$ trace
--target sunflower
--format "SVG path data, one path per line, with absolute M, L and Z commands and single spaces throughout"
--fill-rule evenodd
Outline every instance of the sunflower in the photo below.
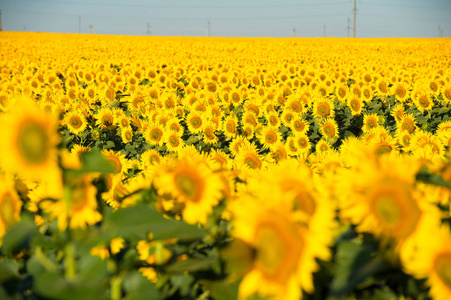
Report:
M 242 136 L 248 139 L 248 140 L 252 139 L 255 133 L 255 127 L 250 124 L 245 124 L 242 128 Z
M 370 130 L 379 126 L 380 120 L 380 116 L 374 113 L 370 113 L 372 114 L 365 114 L 364 116 L 362 129 L 364 133 Z
M 96 187 L 92 185 L 93 177 L 88 174 L 82 174 L 84 175 L 67 177 L 63 197 L 56 201 L 42 200 L 39 204 L 41 208 L 44 212 L 49 214 L 50 219 L 57 219 L 58 229 L 64 231 L 68 226 L 71 228 L 80 228 L 84 229 L 88 225 L 92 225 L 98 222 L 102 219 L 102 215 L 97 210 L 97 202 L 96 197 L 97 191 Z
M 259 138 L 261 145 L 262 143 L 263 148 L 274 150 L 277 145 L 281 140 L 281 136 L 279 131 L 274 129 L 275 128 L 268 127 L 264 127 Z
M 332 100 L 331 100 L 327 98 L 318 98 L 314 101 L 313 106 L 313 114 L 315 117 L 322 118 L 329 117 L 333 118 L 335 114 L 334 107 Z
M 308 132 L 310 127 L 310 123 L 306 120 L 302 118 L 299 117 L 294 119 L 290 127 L 293 131 L 295 134 L 300 133 L 306 133 Z
M 194 134 L 202 132 L 202 126 L 205 120 L 204 116 L 202 115 L 198 112 L 191 112 L 186 116 L 185 120 L 187 125 L 190 132 Z
M 105 159 L 111 163 L 114 168 L 114 173 L 117 174 L 124 174 L 127 172 L 130 165 L 130 162 L 126 159 L 124 154 L 117 153 L 112 150 L 102 150 L 102 154 Z
M 351 111 L 352 116 L 359 115 L 363 112 L 362 111 L 364 104 L 361 98 L 357 97 L 355 95 L 353 96 L 348 97 L 347 102 L 347 104 Z
M 272 156 L 275 162 L 278 163 L 288 159 L 288 153 L 285 144 L 281 142 L 278 142 L 274 147 L 272 151 Z
M 424 148 L 426 145 L 431 147 L 432 150 L 436 155 L 441 156 L 444 154 L 444 146 L 445 146 L 442 141 L 437 135 L 433 135 L 432 133 L 424 131 L 420 129 L 418 130 L 412 134 L 412 138 L 411 143 L 414 151 L 421 148 Z
M 216 129 L 215 130 L 216 126 L 214 122 L 209 121 L 203 124 L 203 140 L 206 144 L 213 145 L 217 143 L 219 139 L 218 138 L 215 133 Z
M 163 127 L 157 123 L 149 123 L 147 128 L 143 134 L 148 143 L 151 145 L 161 146 L 163 144 L 165 135 L 165 131 Z
M 394 106 L 393 107 L 390 113 L 391 116 L 394 117 L 394 118 L 397 123 L 401 122 L 405 114 L 404 105 L 401 103 L 399 103 Z
M 205 225 L 207 221 L 207 218 L 212 211 L 214 206 L 218 203 L 222 196 L 222 182 L 218 174 L 209 169 L 205 161 L 197 161 L 196 159 L 186 160 L 176 161 L 174 165 L 166 168 L 156 177 L 154 182 L 160 195 L 168 194 L 175 198 L 177 202 L 183 205 L 182 215 L 185 222 L 192 224 L 199 223 Z
M 176 132 L 171 132 L 166 135 L 166 141 L 165 139 L 166 147 L 167 147 L 169 151 L 175 152 L 177 153 L 185 144 L 183 139 L 182 139 L 180 134 Z
M 13 103 L 13 98 L 8 94 L 4 92 L 0 91 L 0 111 L 8 111 L 10 107 Z
M 287 152 L 289 156 L 294 157 L 298 156 L 301 152 L 297 146 L 297 144 L 295 138 L 292 136 L 287 138 L 286 145 Z
M 391 88 L 391 94 L 395 96 L 396 100 L 398 100 L 402 103 L 406 101 L 409 96 L 409 95 L 408 91 L 404 85 L 400 83 L 395 83 Z
M 434 101 L 427 93 L 423 91 L 424 92 L 417 92 L 413 100 L 419 111 L 430 111 L 434 105 Z
M 417 128 L 414 114 L 408 113 L 402 117 L 401 121 L 397 123 L 398 127 L 397 129 L 401 131 L 406 131 L 410 133 L 411 135 Z
M 293 112 L 289 110 L 283 110 L 281 117 L 281 121 L 283 125 L 287 127 L 291 127 L 296 117 L 296 113 Z
M 277 113 L 278 112 L 270 112 L 266 114 L 267 124 L 267 126 L 274 128 L 278 128 L 280 126 L 281 122 L 281 121 Z
M 130 127 L 128 128 L 122 128 L 121 131 L 121 138 L 123 143 L 126 144 L 132 142 L 133 138 L 133 132 L 131 128 Z
M 149 149 L 142 153 L 140 157 L 140 161 L 143 167 L 143 169 L 150 169 L 163 162 L 163 158 L 157 150 L 153 149 Z
M 298 150 L 298 154 L 302 153 L 306 153 L 307 154 L 310 152 L 311 148 L 311 144 L 307 134 L 303 133 L 298 133 L 300 134 L 296 134 L 294 137 L 295 144 Z
M 438 137 L 447 148 L 448 146 L 448 149 L 451 149 L 451 130 L 444 130 L 436 133 Z
M 396 249 L 413 236 L 417 229 L 428 223 L 431 219 L 438 218 L 437 210 L 423 200 L 425 196 L 415 185 L 416 175 L 420 167 L 416 159 L 406 156 L 391 156 L 387 155 L 375 156 L 367 155 L 368 159 L 360 159 L 359 164 L 348 170 L 340 171 L 337 184 L 337 195 L 339 195 L 340 211 L 342 220 L 349 220 L 356 225 L 359 232 L 370 232 Z
M 245 137 L 241 136 L 237 136 L 231 141 L 229 145 L 229 149 L 230 151 L 232 156 L 236 156 L 239 152 L 242 146 L 249 144 L 249 142 Z
M 70 132 L 76 135 L 77 135 L 83 132 L 87 127 L 87 122 L 85 116 L 82 112 L 78 110 L 74 110 L 67 113 L 64 117 L 64 122 L 68 128 Z
M 451 298 L 451 238 L 449 226 L 445 225 L 439 226 L 435 224 L 436 226 L 430 226 L 429 230 L 422 231 L 419 239 L 424 242 L 419 242 L 409 248 L 405 246 L 404 252 L 401 258 L 402 265 L 405 272 L 412 275 L 416 278 L 421 279 L 426 278 L 426 284 L 430 287 L 429 294 L 433 299 L 444 300 Z M 434 232 L 433 236 L 430 232 Z
M 315 258 L 329 258 L 330 254 L 327 245 L 326 239 L 315 239 L 315 234 L 321 232 L 324 238 L 327 234 L 317 228 L 314 232 L 302 222 L 304 214 L 293 209 L 293 200 L 297 190 L 284 189 L 280 186 L 271 186 L 269 178 L 274 178 L 271 172 L 266 172 L 257 178 L 263 183 L 248 187 L 249 191 L 240 193 L 238 199 L 229 205 L 233 218 L 233 230 L 232 235 L 234 239 L 231 246 L 224 254 L 232 272 L 239 271 L 234 276 L 244 276 L 239 285 L 238 297 L 243 300 L 256 293 L 271 299 L 301 299 L 302 289 L 309 293 L 313 291 L 313 279 L 312 274 L 318 267 Z
M 14 181 L 10 178 L 4 175 L 0 175 L 0 233 L 0 247 L 2 243 L 2 238 L 8 229 L 10 227 L 16 223 L 20 221 L 20 214 L 22 206 L 22 202 L 19 197 L 19 196 L 14 187 Z
M 113 111 L 111 109 L 104 107 L 99 110 L 95 115 L 96 121 L 96 125 L 103 129 L 112 129 L 115 125 L 115 119 Z
M 382 96 L 387 96 L 389 92 L 388 89 L 388 84 L 385 80 L 381 78 L 376 82 L 377 90 L 378 94 Z
M 327 139 L 333 139 L 338 138 L 339 134 L 338 130 L 338 126 L 335 120 L 331 118 L 327 118 L 322 121 L 319 130 L 320 128 L 320 133 Z
M 335 93 L 338 99 L 341 103 L 344 103 L 348 97 L 349 95 L 349 90 L 347 86 L 343 84 L 336 87 Z
M 5 171 L 18 174 L 23 178 L 43 180 L 60 186 L 61 182 L 60 171 L 58 167 L 57 156 L 57 145 L 59 141 L 57 133 L 57 120 L 56 116 L 43 112 L 28 98 L 18 98 L 15 104 L 8 113 L 5 113 L 0 116 L 0 125 L 3 129 L 0 141 L 0 165 Z

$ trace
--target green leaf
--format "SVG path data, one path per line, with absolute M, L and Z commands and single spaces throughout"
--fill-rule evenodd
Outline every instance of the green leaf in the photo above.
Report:
M 221 281 L 219 282 L 204 282 L 204 286 L 205 285 L 207 289 L 209 289 L 213 299 L 218 300 L 222 300 L 237 299 L 238 297 L 238 289 L 240 282 L 241 281 L 237 281 L 230 283 L 229 283 Z
M 109 140 L 108 140 L 104 146 L 104 149 L 108 149 L 113 148 L 115 147 L 115 143 L 113 141 Z
M 397 299 L 397 295 L 392 291 L 391 290 L 387 290 L 377 289 L 374 294 L 371 298 L 371 300 L 388 300 Z
M 135 300 L 160 299 L 158 291 L 153 282 L 151 282 L 140 273 L 136 271 L 131 271 L 133 272 L 128 272 L 124 278 L 123 282 L 123 286 L 126 293 L 124 300 Z
M 151 207 L 143 205 L 125 208 L 113 212 L 105 221 L 105 234 L 109 234 L 113 236 L 120 236 L 124 238 L 143 238 L 151 231 L 154 239 L 168 239 L 172 238 L 187 239 L 196 239 L 205 236 L 207 233 L 196 226 L 185 223 L 185 222 L 167 219 L 165 218 Z
M 106 160 L 98 150 L 95 150 L 81 154 L 81 159 L 83 163 L 82 169 L 78 172 L 83 173 L 93 172 L 110 173 L 114 173 L 115 170 L 113 165 L 107 160 Z
M 95 289 L 91 286 L 86 286 L 84 282 L 77 281 L 71 282 L 66 281 L 62 275 L 58 273 L 46 272 L 34 278 L 36 291 L 41 295 L 47 298 L 66 300 L 79 299 L 106 299 L 106 296 L 100 297 L 103 293 L 103 287 L 99 286 Z
M 379 256 L 372 257 L 376 250 L 373 246 L 361 244 L 351 241 L 344 241 L 337 246 L 336 263 L 337 266 L 335 275 L 331 285 L 330 297 L 337 298 L 341 298 L 348 294 L 352 290 L 366 279 L 387 268 L 386 262 Z
M 5 235 L 3 239 L 3 245 L 2 247 L 5 252 L 10 252 L 17 248 L 22 247 L 26 247 L 26 244 L 30 242 L 30 240 L 39 232 L 34 222 L 29 218 L 23 218 L 20 222 L 16 224 L 9 228 Z
M 0 261 L 0 282 L 3 282 L 11 278 L 19 277 L 19 270 L 18 272 L 19 267 L 17 263 L 12 259 L 3 259 L 1 260 Z
M 451 189 L 451 184 L 446 181 L 439 175 L 430 173 L 426 170 L 424 170 L 419 172 L 416 176 L 416 180 L 421 181 L 428 184 L 439 186 L 446 187 Z
M 173 264 L 167 267 L 166 270 L 169 273 L 182 273 L 186 271 L 191 272 L 210 269 L 214 263 L 218 262 L 218 259 L 215 257 L 208 257 L 204 259 L 191 258 L 183 261 L 181 261 Z

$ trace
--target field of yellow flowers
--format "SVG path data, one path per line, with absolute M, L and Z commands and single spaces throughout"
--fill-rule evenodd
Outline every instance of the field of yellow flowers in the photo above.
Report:
M 0 299 L 339 299 L 451 299 L 451 39 L 309 39 L 154 37 L 83 35 L 0 32 Z

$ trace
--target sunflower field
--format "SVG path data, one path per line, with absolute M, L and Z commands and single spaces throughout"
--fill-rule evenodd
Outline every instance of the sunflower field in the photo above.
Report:
M 255 299 L 451 299 L 451 39 L 345 39 L 150 37 L 0 32 L 0 299 Z

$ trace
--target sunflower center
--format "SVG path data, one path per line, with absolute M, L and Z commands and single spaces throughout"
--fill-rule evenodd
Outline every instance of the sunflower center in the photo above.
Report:
M 390 235 L 397 237 L 405 237 L 411 234 L 415 229 L 421 213 L 417 203 L 413 198 L 411 188 L 408 183 L 405 182 L 398 179 L 384 179 L 375 184 L 369 196 L 370 202 L 370 208 L 373 214 L 379 222 L 379 225 Z
M 244 161 L 247 166 L 252 169 L 260 169 L 261 167 L 261 163 L 258 159 L 258 158 L 253 155 L 246 157 Z
M 50 144 L 49 137 L 46 132 L 44 128 L 39 124 L 29 121 L 21 126 L 18 132 L 17 143 L 18 149 L 20 153 L 24 159 L 31 163 L 38 164 L 44 163 L 49 157 L 50 149 L 49 150 Z
M 352 110 L 356 111 L 360 109 L 360 106 L 358 100 L 354 99 L 352 100 L 350 101 L 352 102 L 350 102 Z
M 171 146 L 175 147 L 179 145 L 179 141 L 176 137 L 172 136 L 169 138 L 169 142 Z
M 275 142 L 276 140 L 276 138 L 274 134 L 273 133 L 269 133 L 268 136 L 267 134 L 265 139 L 267 143 L 271 143 L 271 144 Z
M 451 288 L 451 253 L 441 253 L 435 260 L 434 264 L 436 272 L 444 284 L 449 288 Z
M 305 138 L 301 138 L 298 140 L 298 144 L 301 148 L 305 148 L 308 144 L 307 140 Z
M 194 128 L 199 128 L 201 126 L 202 122 L 200 118 L 196 117 L 191 119 L 191 124 L 193 127 Z
M 194 174 L 180 173 L 175 176 L 175 183 L 181 194 L 193 202 L 199 202 L 201 198 L 200 196 L 201 190 L 201 178 Z
M 126 131 L 125 134 L 125 136 L 126 140 L 131 141 L 133 137 L 131 132 L 130 131 Z
M 332 125 L 328 124 L 327 123 L 324 127 L 324 131 L 325 135 L 331 137 L 335 135 L 335 131 Z
M 158 130 L 153 130 L 151 133 L 151 138 L 154 140 L 159 140 L 161 137 L 161 132 Z
M 420 106 L 425 107 L 427 107 L 429 104 L 429 102 L 427 98 L 423 96 L 419 99 L 419 102 Z
M 369 119 L 367 122 L 367 124 L 369 128 L 373 128 L 377 127 L 377 123 L 376 120 L 372 119 Z
M 71 118 L 70 121 L 71 126 L 76 129 L 80 128 L 82 124 L 81 119 L 77 116 L 75 116 Z
M 8 227 L 16 222 L 16 219 L 14 218 L 15 214 L 15 202 L 19 200 L 13 195 L 8 190 L 2 197 L 0 200 L 0 204 L 1 206 L 0 211 L 0 215 L 1 219 L 6 227 Z
M 275 116 L 271 116 L 269 119 L 270 124 L 273 126 L 277 125 L 278 121 L 276 117 Z
M 296 269 L 302 246 L 302 239 L 290 223 L 282 219 L 278 219 L 277 223 L 267 220 L 260 223 L 256 230 L 255 239 L 256 261 L 256 266 L 261 272 L 265 279 L 275 282 L 285 284 L 292 274 Z

